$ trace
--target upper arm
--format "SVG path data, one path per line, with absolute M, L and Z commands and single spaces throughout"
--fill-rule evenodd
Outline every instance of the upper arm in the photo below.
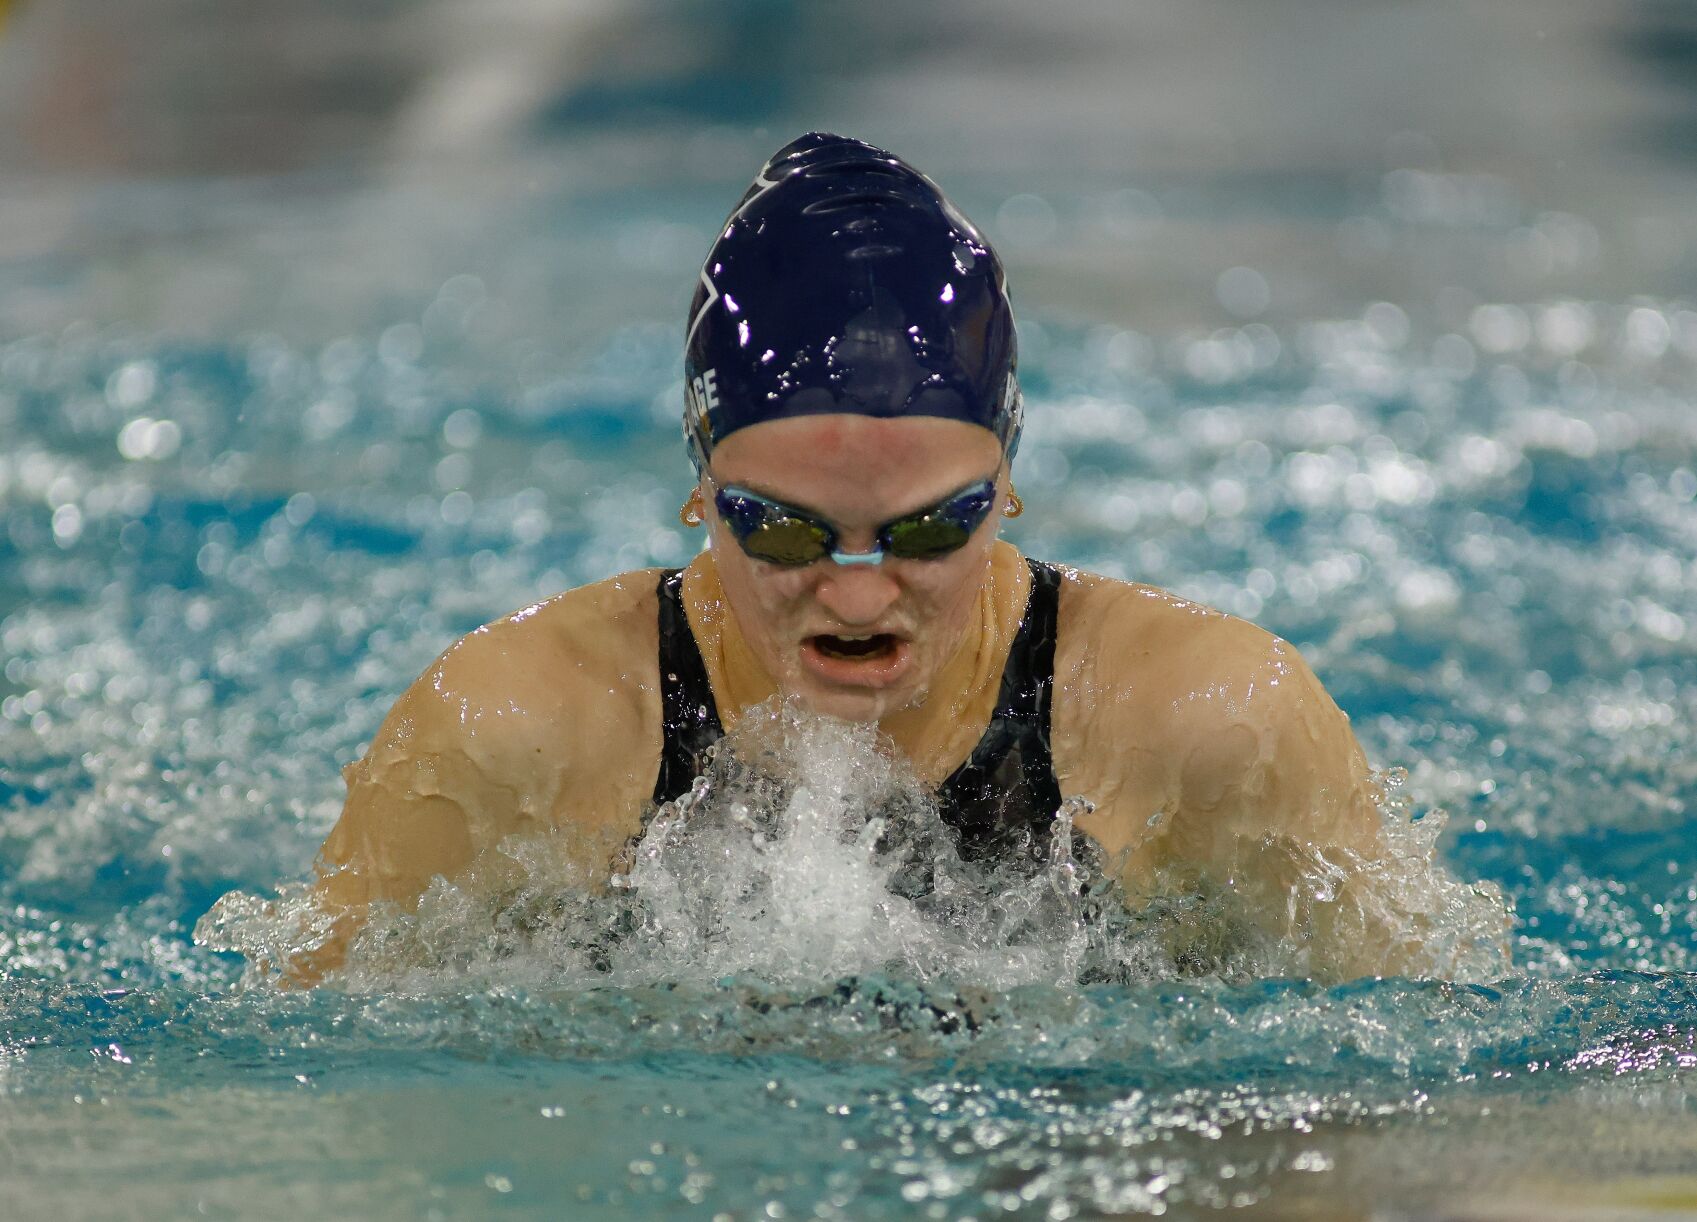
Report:
M 1079 824 L 1112 855 L 1124 854 L 1122 876 L 1131 899 L 1177 888 L 1230 894 L 1237 913 L 1269 940 L 1270 964 L 1324 978 L 1435 970 L 1448 962 L 1420 936 L 1429 914 L 1405 880 L 1431 864 L 1407 859 L 1381 816 L 1381 790 L 1345 716 L 1294 647 L 1254 626 L 1151 590 L 1095 580 L 1082 585 L 1081 616 L 1063 618 L 1056 681 L 1076 698 L 1056 705 L 1057 726 L 1077 783 L 1063 790 L 1102 800 L 1102 808 Z M 1190 955 L 1186 930 L 1178 928 L 1175 956 Z M 1483 921 L 1476 928 L 1481 941 L 1496 935 Z M 1066 633 L 1083 630 L 1089 636 L 1069 643 Z
M 524 865 L 501 847 L 514 838 L 556 837 L 548 862 L 572 873 L 560 886 L 602 873 L 624 840 L 640 827 L 658 753 L 659 727 L 652 576 L 634 574 L 580 590 L 471 633 L 443 654 L 396 702 L 361 759 L 343 769 L 349 792 L 343 811 L 322 848 L 316 892 L 321 907 L 336 917 L 338 931 L 325 959 L 334 961 L 371 904 L 388 901 L 410 909 L 438 877 L 489 894 L 501 894 L 524 882 Z
M 1377 844 L 1376 787 L 1347 720 L 1294 648 L 1254 625 L 1151 588 L 1075 573 L 1063 593 L 1062 630 L 1057 652 L 1056 757 L 1064 790 L 1096 801 L 1099 813 L 1085 826 L 1111 854 L 1132 853 L 1130 865 L 1201 864 L 1223 858 L 1240 839 L 1282 834 L 1317 844 L 1371 851 Z
M 435 879 L 462 880 L 479 856 L 479 849 L 511 821 L 514 793 L 483 765 L 467 727 L 479 720 L 481 697 L 474 687 L 467 687 L 451 651 L 436 662 L 393 706 L 362 757 L 342 770 L 349 791 L 342 812 L 320 851 L 312 908 L 325 922 L 322 936 L 311 936 L 303 950 L 282 966 L 285 980 L 293 985 L 312 985 L 343 962 L 351 942 L 364 926 L 373 905 L 388 902 L 410 911 Z
M 397 701 L 362 758 L 343 770 L 349 792 L 342 814 L 323 847 L 321 893 L 340 904 L 365 904 L 384 899 L 410 905 L 436 877 L 457 878 L 493 844 L 533 822 L 546 789 L 538 784 L 540 742 L 554 727 L 546 709 L 527 708 L 508 690 L 515 679 L 511 659 L 473 636 L 445 654 Z M 571 736 L 559 734 L 548 762 L 556 769 L 571 771 Z
M 1181 701 L 1172 726 L 1175 750 L 1181 760 L 1173 831 L 1191 855 L 1208 861 L 1235 850 L 1233 846 L 1268 836 L 1283 837 L 1319 850 L 1345 849 L 1367 857 L 1379 853 L 1378 787 L 1346 717 L 1293 646 L 1241 621 L 1229 622 L 1197 667 L 1207 676 L 1206 697 Z

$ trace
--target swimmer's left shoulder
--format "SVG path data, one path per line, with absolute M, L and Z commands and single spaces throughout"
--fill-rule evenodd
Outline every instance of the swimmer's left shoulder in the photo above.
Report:
M 1188 834 L 1201 834 L 1210 827 L 1239 828 L 1231 819 L 1242 813 L 1261 829 L 1283 827 L 1333 843 L 1368 844 L 1373 824 L 1365 816 L 1366 766 L 1343 715 L 1294 646 L 1253 623 L 1148 586 L 1069 571 L 1063 586 L 1056 660 L 1055 757 L 1076 792 L 1103 795 L 1105 812 L 1088 830 L 1112 850 L 1139 842 L 1149 809 L 1186 810 Z M 1264 791 L 1279 801 L 1238 802 L 1240 795 Z
M 1288 666 L 1301 660 L 1289 643 L 1251 622 L 1153 586 L 1062 567 L 1057 672 L 1089 665 L 1097 669 L 1141 668 L 1140 663 L 1160 660 L 1162 671 L 1185 670 L 1180 679 L 1188 684 L 1208 673 L 1214 677 Z

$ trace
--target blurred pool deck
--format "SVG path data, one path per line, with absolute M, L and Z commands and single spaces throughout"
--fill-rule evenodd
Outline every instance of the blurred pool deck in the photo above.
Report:
M 773 148 L 809 126 L 837 129 L 893 147 L 942 181 L 1005 249 L 1023 317 L 1062 317 L 1168 334 L 1187 328 L 1353 314 L 1381 299 L 1445 327 L 1479 301 L 1690 296 L 1697 267 L 1697 11 L 1669 0 L 1479 0 L 1466 4 L 1299 0 L 931 4 L 918 13 L 892 0 L 850 6 L 510 0 L 493 3 L 322 2 L 263 9 L 178 0 L 121 9 L 73 0 L 14 8 L 0 42 L 0 337 L 53 332 L 78 322 L 201 337 L 261 330 L 308 342 L 414 315 L 449 276 L 474 273 L 509 307 L 506 329 L 568 363 L 625 322 L 680 316 L 690 268 L 729 201 Z M 1249 267 L 1247 302 L 1220 276 Z

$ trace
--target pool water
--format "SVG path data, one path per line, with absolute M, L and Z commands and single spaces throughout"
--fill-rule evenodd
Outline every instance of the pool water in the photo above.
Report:
M 1247 963 L 1182 977 L 1149 956 L 1119 979 L 1081 985 L 1064 968 L 1006 969 L 1019 942 L 923 955 L 875 923 L 833 933 L 804 890 L 779 891 L 727 958 L 663 957 L 666 935 L 603 978 L 535 938 L 493 943 L 439 895 L 434 969 L 301 994 L 243 982 L 244 960 L 194 941 L 194 926 L 224 894 L 264 896 L 303 876 L 340 803 L 339 775 L 400 689 L 453 637 L 505 609 L 622 567 L 683 561 L 671 329 L 658 321 L 622 330 L 576 380 L 521 399 L 478 391 L 479 357 L 454 357 L 453 333 L 486 297 L 465 277 L 442 285 L 424 329 L 395 326 L 307 350 L 264 338 L 216 344 L 88 332 L 13 341 L 0 352 L 4 500 L 0 789 L 4 1191 L 16 1216 L 160 1216 L 188 1211 L 616 1216 L 1088 1216 L 1226 1206 L 1487 1210 L 1498 1200 L 1694 1207 L 1691 1074 L 1697 1063 L 1691 753 L 1697 421 L 1678 392 L 1697 356 L 1697 314 L 1668 303 L 1483 306 L 1464 331 L 1422 336 L 1399 309 L 1161 342 L 1118 329 L 1032 326 L 1021 486 L 1031 511 L 1009 533 L 1032 553 L 1162 584 L 1273 626 L 1310 656 L 1377 763 L 1407 770 L 1402 822 L 1440 834 L 1425 885 L 1494 884 L 1513 906 L 1511 958 L 1454 958 L 1450 978 L 1367 980 L 1327 987 Z M 202 926 L 210 943 L 256 945 L 253 913 Z M 849 875 L 824 869 L 807 881 L 841 908 Z M 866 744 L 836 742 L 821 758 L 839 764 Z
M 1601 197 L 1587 217 L 1537 204 L 1502 177 L 1446 171 L 1416 133 L 1397 136 L 1398 163 L 1208 178 L 1220 133 L 1196 119 L 1161 173 L 1128 176 L 1085 156 L 1103 132 L 1030 108 L 997 167 L 919 123 L 912 148 L 1009 253 L 1029 410 L 1016 476 L 1028 511 L 1004 533 L 1031 555 L 1159 585 L 1262 623 L 1302 649 L 1393 783 L 1385 812 L 1404 872 L 1386 902 L 1428 946 L 1423 977 L 1315 982 L 1302 950 L 1237 937 L 1229 896 L 1175 893 L 1161 910 L 1116 914 L 1087 854 L 1014 879 L 951 867 L 953 908 L 901 893 L 901 855 L 929 824 L 924 798 L 862 735 L 773 712 L 789 780 L 774 789 L 724 766 L 688 811 L 662 814 L 629 874 L 594 902 L 551 883 L 549 845 L 517 846 L 532 883 L 507 911 L 439 886 L 416 918 L 386 917 L 340 981 L 312 992 L 278 990 L 262 970 L 342 800 L 341 778 L 399 692 L 458 634 L 543 596 L 626 569 L 687 561 L 678 345 L 691 264 L 761 155 L 814 117 L 788 93 L 689 133 L 668 175 L 643 170 L 617 97 L 588 88 L 551 112 L 552 134 L 457 165 L 247 184 L 202 171 L 34 197 L 61 239 L 0 248 L 0 1213 L 7 1217 L 1070 1218 L 1246 1211 L 1296 1216 L 1613 1217 L 1697 1215 L 1697 308 L 1683 293 L 1697 243 L 1652 224 L 1633 263 Z M 868 5 L 867 46 L 906 42 L 905 19 Z M 1594 186 L 1621 168 L 1574 141 L 1575 179 Z M 113 227 L 148 236 L 134 258 L 101 246 Z M 928 78 L 919 62 L 888 68 L 880 89 Z M 1205 73 L 1211 90 L 1255 92 L 1231 73 Z M 1324 904 L 1324 872 L 1307 873 L 1302 901 Z M 900 814 L 892 848 L 864 826 Z M 866 93 L 860 117 L 895 123 Z

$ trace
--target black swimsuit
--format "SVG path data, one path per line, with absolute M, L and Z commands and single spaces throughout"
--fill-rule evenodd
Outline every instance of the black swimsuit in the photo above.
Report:
M 1033 579 L 1025 614 L 1009 653 L 993 715 L 985 733 L 966 761 L 943 782 L 937 793 L 941 818 L 957 835 L 962 856 L 969 859 L 1020 849 L 1041 855 L 1047 850 L 1049 825 L 1062 802 L 1049 747 L 1060 575 L 1054 566 L 1027 559 Z M 681 598 L 682 570 L 666 572 L 659 584 L 659 663 L 663 716 L 663 744 L 653 798 L 657 805 L 687 793 L 699 771 L 702 753 L 723 734 L 706 669 L 687 620 Z

